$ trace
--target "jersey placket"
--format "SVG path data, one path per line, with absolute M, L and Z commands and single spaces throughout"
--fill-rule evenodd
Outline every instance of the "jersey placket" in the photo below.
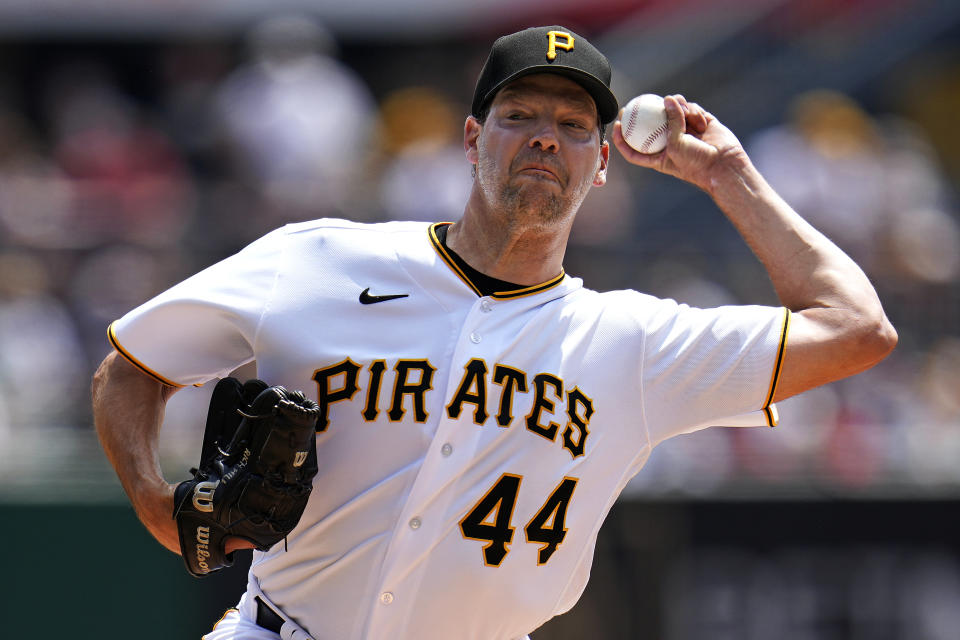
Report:
M 465 414 L 456 420 L 447 414 L 447 402 L 463 376 L 463 365 L 472 358 L 488 359 L 490 354 L 497 354 L 497 345 L 492 343 L 485 331 L 499 303 L 485 297 L 477 300 L 465 318 L 450 361 L 446 363 L 445 399 L 435 433 L 407 499 L 401 516 L 392 534 L 383 565 L 376 601 L 372 604 L 366 638 L 398 637 L 403 631 L 413 598 L 417 597 L 426 564 L 421 561 L 430 548 L 446 533 L 442 527 L 454 496 L 454 492 L 449 490 L 472 461 L 482 435 L 482 429 Z

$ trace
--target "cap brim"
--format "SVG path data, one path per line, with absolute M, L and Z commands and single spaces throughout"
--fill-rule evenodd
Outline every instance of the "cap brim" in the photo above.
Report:
M 545 64 L 525 68 L 509 76 L 489 90 L 478 107 L 478 111 L 485 105 L 489 103 L 499 90 L 511 82 L 525 76 L 540 73 L 551 73 L 567 77 L 581 85 L 593 97 L 602 124 L 606 125 L 614 120 L 619 110 L 618 101 L 610 89 L 597 77 L 579 69 L 560 65 L 549 65 Z

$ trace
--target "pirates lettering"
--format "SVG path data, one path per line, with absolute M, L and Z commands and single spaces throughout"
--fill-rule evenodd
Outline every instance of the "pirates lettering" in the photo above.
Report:
M 517 406 L 526 413 L 520 421 L 527 430 L 551 442 L 558 442 L 574 458 L 584 455 L 590 422 L 595 410 L 594 401 L 579 388 L 566 389 L 561 377 L 546 372 L 536 373 L 528 383 L 528 374 L 520 369 L 497 363 L 491 368 L 484 360 L 474 358 L 465 363 L 459 383 L 452 385 L 445 411 L 448 418 L 459 419 L 465 411 L 477 426 L 485 426 L 492 416 L 498 428 L 508 428 L 514 424 Z M 361 376 L 362 366 L 348 358 L 338 363 L 315 371 L 313 377 L 319 387 L 317 394 L 321 417 L 317 431 L 324 431 L 329 424 L 329 410 L 332 405 L 345 401 L 350 402 L 361 388 L 361 377 L 364 381 L 365 391 L 357 405 L 362 417 L 367 422 L 376 421 L 384 409 L 391 423 L 409 419 L 422 424 L 428 420 L 427 395 L 433 388 L 433 377 L 437 369 L 425 359 L 399 359 L 392 368 L 392 377 L 386 360 L 377 359 L 366 365 L 367 373 Z M 392 394 L 387 405 L 381 406 L 382 389 L 392 389 Z M 490 408 L 497 409 L 491 416 Z

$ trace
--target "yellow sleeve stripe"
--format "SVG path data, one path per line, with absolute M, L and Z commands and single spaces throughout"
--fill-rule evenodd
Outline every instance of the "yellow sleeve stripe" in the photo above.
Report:
M 773 399 L 775 395 L 780 376 L 784 356 L 786 347 L 790 322 L 790 310 L 784 307 L 784 314 L 779 346 L 772 376 L 769 391 L 763 409 L 767 417 L 769 426 L 773 427 L 778 423 L 779 417 L 776 408 L 773 404 Z
M 777 408 L 775 404 L 771 404 L 766 407 L 763 410 L 765 416 L 767 421 L 767 426 L 772 427 L 778 426 L 779 418 L 779 414 Z
M 120 344 L 116 336 L 113 323 L 112 322 L 107 331 L 109 340 L 114 349 L 124 358 L 139 369 L 163 384 L 174 387 L 181 388 L 185 386 L 174 382 L 153 371 L 135 358 L 127 351 Z

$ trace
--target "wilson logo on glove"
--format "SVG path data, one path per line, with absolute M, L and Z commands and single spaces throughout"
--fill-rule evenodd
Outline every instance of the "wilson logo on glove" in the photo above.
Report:
M 205 559 L 210 558 L 209 547 L 210 531 L 209 527 L 201 526 L 197 526 L 196 539 L 197 540 L 196 551 L 197 563 L 200 569 L 206 572 L 210 571 L 209 566 Z
M 297 451 L 294 456 L 293 466 L 298 467 L 302 466 L 306 461 L 309 451 Z
M 262 552 L 287 537 L 297 524 L 306 506 L 317 470 L 316 433 L 320 413 L 318 405 L 298 391 L 292 392 L 280 386 L 269 387 L 261 380 L 252 380 L 242 384 L 234 378 L 225 378 L 216 385 L 209 408 L 199 467 L 191 470 L 193 478 L 176 486 L 174 516 L 177 521 L 181 550 L 187 569 L 192 575 L 200 577 L 233 564 L 233 556 L 225 552 L 225 540 L 232 536 L 249 541 Z
M 194 488 L 193 499 L 194 506 L 198 511 L 205 512 L 213 512 L 213 504 L 214 494 L 219 482 L 210 482 L 206 481 L 198 483 Z

